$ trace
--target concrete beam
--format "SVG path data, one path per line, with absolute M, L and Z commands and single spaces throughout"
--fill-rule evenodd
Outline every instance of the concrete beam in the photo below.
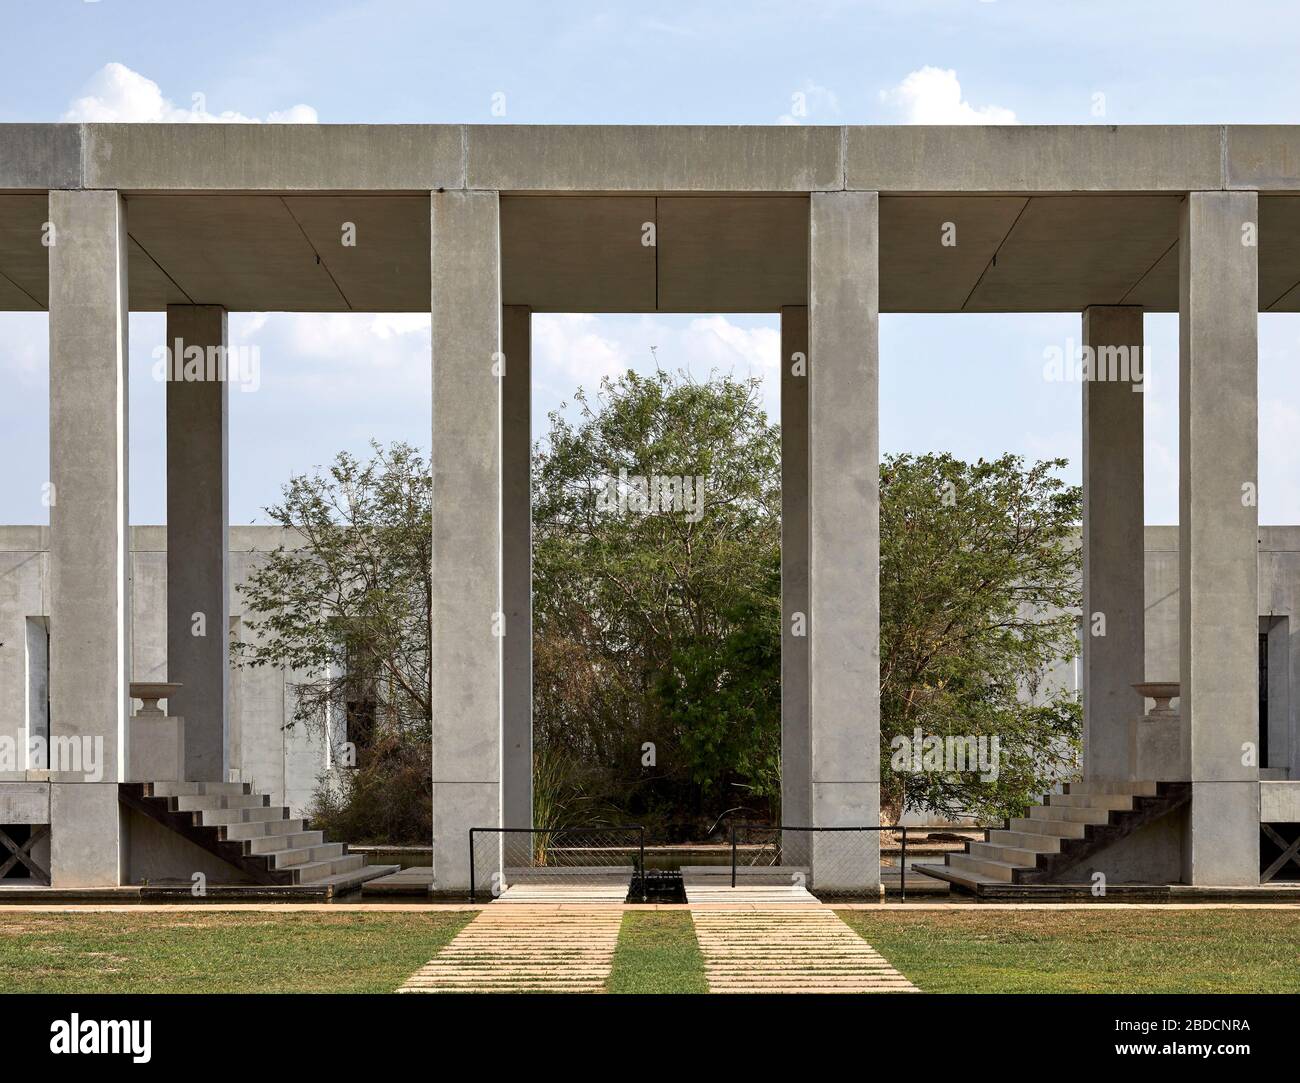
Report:
M 502 532 L 501 391 L 502 312 L 500 289 L 499 206 L 497 192 L 448 192 L 431 195 L 432 431 L 432 695 L 433 864 L 437 890 L 463 890 L 469 887 L 469 829 L 501 825 L 502 695 L 503 663 Z M 489 888 L 494 867 L 479 861 L 480 887 Z
M 84 186 L 91 188 L 111 187 L 141 191 L 413 191 L 463 187 L 463 130 L 453 125 L 345 125 L 152 124 L 114 123 L 83 125 Z
M 467 187 L 508 191 L 703 192 L 804 192 L 843 187 L 841 153 L 842 129 L 833 127 L 761 126 L 470 125 L 465 127 Z
M 0 124 L 0 189 L 36 189 L 40 190 L 69 189 L 80 187 L 82 179 L 81 159 L 82 131 L 79 125 L 64 125 L 22 123 L 18 124 Z
M 1193 798 L 1186 875 L 1193 884 L 1238 885 L 1259 883 L 1259 771 L 1244 753 L 1258 741 L 1257 671 L 1258 653 L 1257 577 L 1258 515 L 1255 493 L 1258 482 L 1257 395 L 1257 195 L 1252 192 L 1190 192 L 1182 211 L 1180 242 L 1180 594 L 1181 711 L 1189 736 Z
M 812 825 L 810 720 L 809 715 L 809 552 L 808 311 L 806 306 L 786 306 L 781 309 L 781 398 L 780 402 L 782 511 L 781 536 L 782 637 L 781 649 L 781 823 L 802 828 Z M 806 833 L 789 833 L 783 842 L 783 862 L 794 865 L 808 864 Z
M 879 633 L 878 196 L 874 193 L 815 193 L 811 196 L 808 329 L 809 341 L 809 688 L 813 827 L 876 826 L 879 822 Z M 813 835 L 813 881 L 815 887 L 871 887 L 879 884 L 879 836 L 876 832 Z
M 74 764 L 51 762 L 61 782 L 52 799 L 52 878 L 55 886 L 115 884 L 120 873 L 120 834 L 115 789 L 126 754 L 131 649 L 128 514 L 128 392 L 126 219 L 123 203 L 117 192 L 52 191 L 49 196 L 55 243 L 49 247 L 50 311 L 50 658 L 51 740 L 80 753 L 83 783 L 65 772 Z
M 505 363 L 501 405 L 502 588 L 506 635 L 503 640 L 502 719 L 502 811 L 504 827 L 528 828 L 533 826 L 532 779 L 533 775 L 531 476 L 531 312 L 524 306 L 506 306 L 503 310 L 503 344 Z
M 1032 126 L 1023 125 L 937 126 L 847 126 L 845 129 L 845 188 L 897 192 L 1150 192 L 1216 188 L 1221 186 L 1224 129 L 1219 126 L 1134 125 Z
M 1143 310 L 1135 307 L 1091 306 L 1083 312 L 1082 343 L 1093 350 L 1094 369 L 1082 386 L 1083 442 L 1083 643 L 1084 774 L 1086 779 L 1130 779 L 1129 734 L 1132 721 L 1143 713 L 1143 702 L 1130 686 L 1144 680 L 1175 680 L 1178 674 L 1145 674 L 1143 383 Z
M 184 686 L 168 703 L 168 713 L 185 718 L 185 779 L 199 781 L 227 780 L 229 691 L 228 442 L 227 314 L 220 306 L 168 306 L 165 337 L 170 361 L 166 391 L 167 529 L 167 678 Z M 209 368 L 209 359 L 221 367 Z

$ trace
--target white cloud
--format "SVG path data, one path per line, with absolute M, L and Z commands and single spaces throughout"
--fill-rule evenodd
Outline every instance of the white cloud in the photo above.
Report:
M 604 376 L 617 377 L 629 367 L 630 359 L 623 347 L 605 333 L 598 318 L 590 314 L 536 314 L 532 320 L 531 338 L 534 370 L 539 381 L 549 384 L 557 380 L 564 386 L 582 386 L 593 390 Z
M 777 118 L 777 123 L 783 125 L 798 125 L 812 119 L 817 115 L 838 114 L 840 110 L 837 94 L 831 89 L 808 80 L 802 88 L 791 95 L 791 110 Z
M 780 360 L 780 333 L 777 328 L 764 326 L 746 327 L 738 326 L 721 314 L 693 320 L 689 326 L 683 345 L 687 356 L 700 356 L 712 366 L 729 371 L 737 365 L 748 367 L 749 373 L 735 373 L 739 376 L 752 374 L 777 373 Z
M 897 87 L 880 93 L 881 100 L 899 111 L 904 123 L 936 125 L 1018 124 L 1014 111 L 994 105 L 975 107 L 962 98 L 961 86 L 954 70 L 926 66 L 907 75 Z
M 120 63 L 112 62 L 105 65 L 89 82 L 86 94 L 72 101 L 62 119 L 67 122 L 198 123 L 263 123 L 261 119 L 230 111 L 214 114 L 208 111 L 205 96 L 199 93 L 192 95 L 190 108 L 179 107 L 165 97 L 157 83 Z M 296 104 L 285 110 L 271 112 L 264 120 L 268 123 L 314 124 L 318 122 L 317 110 L 305 104 Z

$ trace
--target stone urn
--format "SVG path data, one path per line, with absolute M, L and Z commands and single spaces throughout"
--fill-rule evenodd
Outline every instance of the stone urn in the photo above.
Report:
M 1141 682 L 1132 686 L 1141 697 L 1155 701 L 1155 707 L 1132 722 L 1130 732 L 1130 758 L 1134 779 L 1140 781 L 1184 781 L 1190 777 L 1189 754 L 1181 715 L 1172 709 L 1169 703 L 1180 695 L 1180 682 Z
M 136 712 L 135 717 L 167 717 L 158 705 L 159 701 L 168 698 L 183 686 L 179 683 L 159 682 L 131 682 L 128 687 L 131 698 L 142 700 L 142 707 Z
M 130 682 L 128 691 L 133 698 L 141 700 L 143 705 L 131 718 L 127 750 L 127 782 L 146 782 L 179 781 L 185 777 L 185 719 L 174 714 L 165 714 L 158 706 L 159 700 L 167 699 L 184 686 L 171 682 Z
M 1144 717 L 1163 717 L 1177 715 L 1170 706 L 1171 700 L 1178 697 L 1180 693 L 1180 682 L 1144 682 L 1131 685 L 1145 699 L 1149 698 L 1156 701 L 1156 707 Z

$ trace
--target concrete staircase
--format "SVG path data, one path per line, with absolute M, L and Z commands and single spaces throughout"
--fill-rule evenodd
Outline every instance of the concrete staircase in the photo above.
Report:
M 367 881 L 397 871 L 398 865 L 369 865 L 366 855 L 348 853 L 345 844 L 327 842 L 320 830 L 311 830 L 304 819 L 291 817 L 289 808 L 271 805 L 269 795 L 253 792 L 249 783 L 200 782 L 123 783 L 119 788 L 119 802 L 171 829 L 239 870 L 251 882 L 262 885 L 311 886 L 343 893 Z
M 1028 817 L 1011 819 L 1003 829 L 990 829 L 986 841 L 968 843 L 965 852 L 947 855 L 944 865 L 916 863 L 916 871 L 946 881 L 959 888 L 978 893 L 997 888 L 1058 882 L 1072 869 L 1112 844 L 1190 801 L 1190 786 L 1185 783 L 1129 782 L 1088 782 L 1066 784 L 1064 793 L 1048 795 L 1041 804 L 1030 807 Z

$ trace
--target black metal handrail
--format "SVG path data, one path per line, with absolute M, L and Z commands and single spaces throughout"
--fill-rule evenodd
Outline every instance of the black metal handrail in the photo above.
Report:
M 886 825 L 852 825 L 819 827 L 763 824 L 754 822 L 731 821 L 731 887 L 737 887 L 738 834 L 749 829 L 760 829 L 774 833 L 794 832 L 817 833 L 884 831 L 900 833 L 900 898 L 906 902 L 907 836 L 909 828 L 902 824 Z M 975 825 L 962 825 L 948 830 L 984 831 L 987 839 L 987 827 Z M 928 833 L 943 829 L 928 827 L 910 829 Z

